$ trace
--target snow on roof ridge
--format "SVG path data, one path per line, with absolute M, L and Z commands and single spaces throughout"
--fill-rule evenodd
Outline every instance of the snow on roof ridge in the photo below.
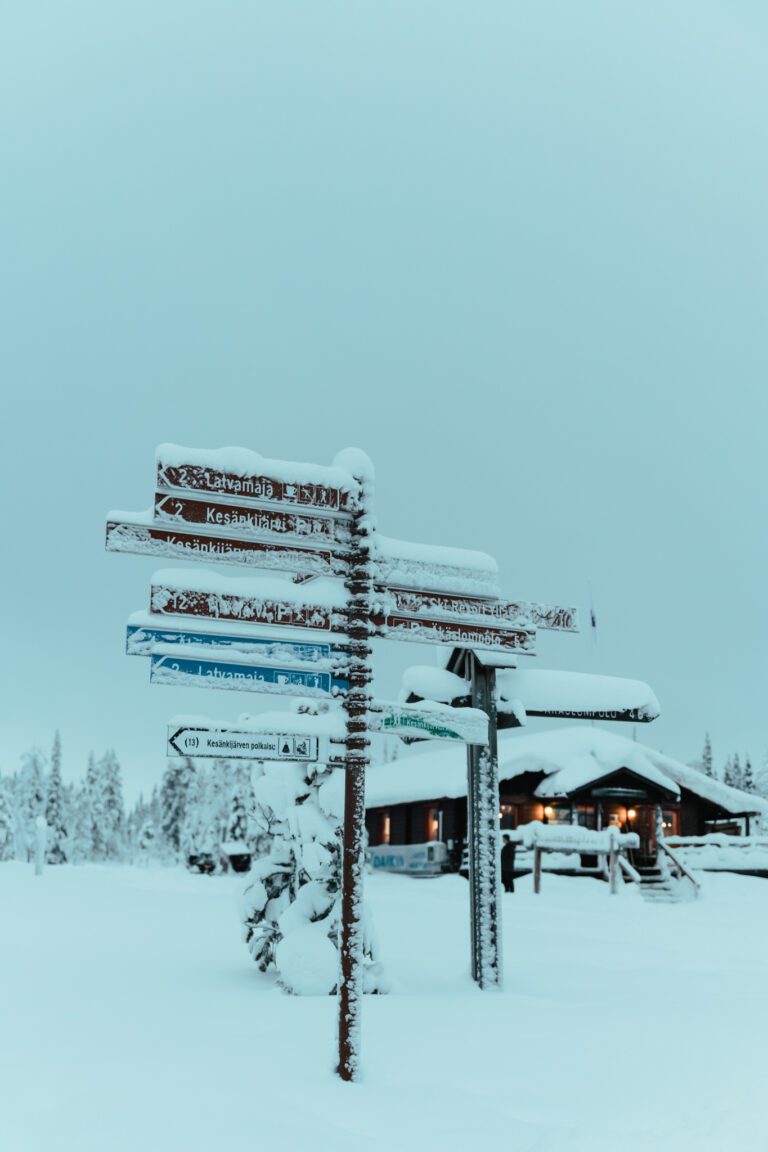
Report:
M 756 812 L 768 814 L 768 801 L 723 784 L 645 745 L 601 728 L 574 726 L 541 733 L 521 733 L 516 730 L 499 733 L 499 776 L 505 780 L 528 770 L 541 771 L 547 779 L 562 773 L 579 758 L 591 755 L 604 776 L 624 766 L 673 792 L 685 787 L 729 812 Z M 465 796 L 467 792 L 465 746 L 436 746 L 430 742 L 413 747 L 392 763 L 372 766 L 367 776 L 367 802 L 370 807 L 414 801 Z M 547 791 L 540 786 L 537 794 L 543 797 Z M 563 776 L 552 784 L 564 784 Z

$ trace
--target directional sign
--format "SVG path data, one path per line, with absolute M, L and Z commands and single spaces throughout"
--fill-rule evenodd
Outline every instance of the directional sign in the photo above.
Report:
M 299 602 L 294 603 L 281 601 L 268 597 L 258 597 L 224 591 L 220 592 L 186 589 L 153 582 L 151 586 L 150 599 L 151 611 L 157 614 L 188 615 L 268 626 L 283 625 L 321 631 L 331 631 L 334 615 L 333 610 L 325 605 L 310 605 Z
M 396 611 L 418 619 L 422 615 L 444 617 L 456 620 L 490 624 L 500 622 L 525 625 L 574 632 L 578 631 L 575 609 L 519 601 L 511 602 L 487 597 L 459 595 L 393 587 L 389 592 Z
M 369 729 L 373 732 L 388 733 L 433 739 L 439 739 L 484 745 L 488 743 L 488 716 L 479 710 L 443 708 L 426 710 L 407 705 L 376 701 L 369 712 Z
M 659 705 L 655 695 L 647 684 L 636 680 L 583 673 L 539 669 L 534 671 L 520 670 L 499 673 L 497 680 L 500 697 L 500 713 L 509 710 L 503 701 L 514 702 L 519 701 L 528 716 L 641 723 L 651 721 L 660 715 Z
M 261 508 L 255 505 L 235 504 L 183 497 L 172 493 L 156 492 L 154 510 L 156 523 L 201 525 L 208 529 L 219 529 L 233 535 L 255 538 L 265 537 L 274 541 L 293 537 L 307 543 L 315 542 L 322 547 L 346 545 L 350 537 L 346 524 L 339 519 L 270 508 Z
M 106 547 L 108 551 L 125 552 L 187 560 L 214 560 L 218 563 L 248 565 L 263 569 L 295 573 L 305 576 L 343 575 L 344 563 L 329 550 L 300 547 L 287 542 L 276 543 L 241 538 L 209 532 L 203 533 L 181 526 L 170 527 L 142 522 L 137 514 L 136 520 L 111 518 L 106 525 Z
M 188 686 L 243 691 L 255 691 L 270 694 L 294 696 L 324 696 L 345 694 L 349 687 L 349 682 L 328 672 L 310 671 L 272 665 L 260 666 L 248 663 L 237 663 L 224 659 L 188 657 L 182 648 L 177 653 L 168 651 L 151 656 L 150 682 L 174 686 Z
M 639 723 L 651 722 L 658 717 L 658 712 L 644 708 L 640 709 L 606 710 L 582 709 L 569 710 L 550 708 L 529 708 L 525 707 L 526 716 L 549 718 L 578 719 Z
M 320 743 L 317 737 L 282 733 L 258 733 L 225 728 L 181 727 L 173 725 L 168 728 L 167 757 L 196 757 L 230 759 L 244 759 L 258 761 L 288 761 L 317 762 L 319 758 Z
M 531 655 L 535 654 L 535 630 L 530 628 L 491 626 L 468 621 L 461 623 L 437 618 L 409 617 L 391 614 L 384 617 L 375 634 L 391 639 L 434 644 L 446 644 L 468 648 L 513 651 Z
M 159 646 L 199 646 L 219 650 L 218 654 L 226 659 L 237 658 L 238 654 L 249 653 L 257 655 L 259 659 L 268 662 L 296 664 L 303 666 L 330 663 L 333 657 L 340 659 L 341 655 L 330 644 L 311 642 L 286 640 L 279 637 L 247 636 L 226 632 L 204 631 L 192 631 L 182 627 L 151 622 L 147 623 L 128 623 L 127 630 L 126 650 L 129 655 L 149 656 L 156 652 Z M 231 654 L 227 657 L 223 653 L 227 651 Z
M 157 484 L 160 489 L 175 489 L 249 500 L 259 503 L 290 505 L 323 511 L 352 512 L 356 506 L 355 496 L 350 492 L 327 484 L 284 480 L 257 472 L 235 473 L 230 470 L 214 468 L 196 463 L 169 463 L 163 460 L 161 452 L 158 459 Z

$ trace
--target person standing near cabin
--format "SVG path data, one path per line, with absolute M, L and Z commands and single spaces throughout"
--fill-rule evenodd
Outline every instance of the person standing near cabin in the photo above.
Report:
M 501 878 L 503 887 L 506 892 L 514 892 L 514 880 L 515 858 L 516 846 L 511 840 L 509 835 L 503 835 L 502 839 L 501 858 Z

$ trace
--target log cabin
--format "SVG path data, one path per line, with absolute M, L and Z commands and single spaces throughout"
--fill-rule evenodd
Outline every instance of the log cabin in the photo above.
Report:
M 656 819 L 660 809 L 665 836 L 698 836 L 713 832 L 749 835 L 761 818 L 768 820 L 768 800 L 726 785 L 645 745 L 596 727 L 579 726 L 535 734 L 523 734 L 519 728 L 499 733 L 499 827 L 512 829 L 536 819 L 546 824 L 574 824 L 597 830 L 611 826 L 640 836 L 640 862 L 653 862 L 656 854 Z M 406 747 L 391 763 L 373 765 L 369 770 L 366 789 L 366 825 L 369 846 L 445 842 L 452 870 L 459 870 L 467 833 L 467 762 L 465 746 L 427 742 Z

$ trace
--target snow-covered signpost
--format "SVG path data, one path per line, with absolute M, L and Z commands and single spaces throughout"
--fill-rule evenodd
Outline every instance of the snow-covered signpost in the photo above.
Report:
M 152 579 L 149 612 L 134 614 L 128 624 L 127 653 L 149 657 L 153 683 L 306 697 L 343 707 L 345 717 L 344 755 L 345 785 L 339 995 L 339 1076 L 350 1081 L 359 1075 L 363 944 L 361 916 L 366 769 L 370 731 L 463 741 L 471 746 L 472 806 L 470 838 L 474 946 L 472 971 L 483 989 L 501 985 L 494 666 L 534 652 L 537 626 L 574 631 L 573 610 L 503 601 L 498 596 L 495 562 L 485 554 L 408 543 L 375 535 L 372 504 L 373 468 L 365 454 L 353 448 L 340 454 L 332 467 L 268 460 L 246 450 L 199 451 L 163 444 L 157 452 L 157 491 L 149 513 L 110 513 L 107 525 L 107 550 L 240 565 L 290 574 L 291 580 L 273 576 L 226 578 L 213 571 L 163 570 Z M 416 708 L 370 699 L 370 637 L 462 647 L 475 666 L 471 709 Z M 261 746 L 251 727 L 238 739 L 236 726 L 177 725 L 168 737 L 173 755 L 213 755 L 222 743 L 240 745 L 241 756 L 254 749 L 253 759 L 281 759 L 279 742 L 274 755 Z M 272 733 L 288 742 L 309 734 Z M 476 652 L 488 653 L 493 659 L 478 661 Z

